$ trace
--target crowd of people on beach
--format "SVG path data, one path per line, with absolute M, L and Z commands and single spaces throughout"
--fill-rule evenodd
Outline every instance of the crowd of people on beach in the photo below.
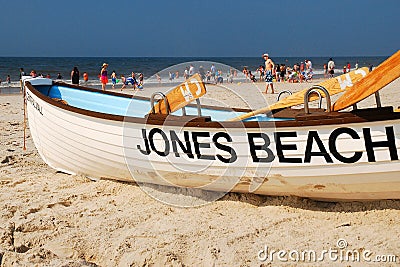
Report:
M 113 70 L 110 76 L 111 84 L 113 90 L 115 87 L 121 80 L 122 84 L 121 91 L 126 88 L 127 85 L 131 84 L 132 88 L 136 90 L 143 90 L 144 77 L 142 73 L 140 73 L 137 80 L 135 72 L 131 72 L 130 76 L 125 78 L 123 74 L 120 75 L 120 79 L 118 79 L 117 74 L 115 70 Z M 106 89 L 106 87 L 109 82 L 108 71 L 108 63 L 103 63 L 98 77 L 101 83 L 102 89 L 104 92 Z M 79 84 L 79 70 L 75 66 L 71 73 L 71 80 L 73 84 Z M 87 84 L 89 78 L 87 72 L 83 72 L 84 83 Z
M 253 82 L 257 82 L 266 81 L 266 88 L 265 93 L 267 93 L 270 86 L 272 93 L 275 93 L 273 83 L 276 82 L 301 83 L 306 82 L 312 82 L 314 74 L 312 61 L 309 59 L 296 63 L 292 66 L 286 66 L 286 64 L 275 64 L 266 52 L 261 57 L 265 60 L 264 65 L 260 65 L 253 73 L 246 65 L 242 71 L 246 81 Z M 183 78 L 186 79 L 196 73 L 198 73 L 203 81 L 208 83 L 219 84 L 225 82 L 232 83 L 238 75 L 237 70 L 232 68 L 227 71 L 226 76 L 223 74 L 222 70 L 217 70 L 214 64 L 212 64 L 209 70 L 205 71 L 202 65 L 196 71 L 194 66 L 192 64 L 186 67 L 183 72 Z M 330 78 L 334 77 L 336 68 L 334 60 L 331 57 L 324 65 L 324 78 Z M 172 81 L 180 77 L 180 71 L 169 71 L 169 81 Z M 351 66 L 349 62 L 343 67 L 343 73 L 347 73 L 351 70 Z M 161 77 L 157 74 L 157 79 L 161 82 Z M 358 62 L 356 62 L 355 69 L 358 69 Z M 370 69 L 373 67 L 370 64 Z
M 266 52 L 262 56 L 265 61 L 265 66 L 261 65 L 257 68 L 256 72 L 258 73 L 260 82 L 261 81 L 265 80 L 266 84 L 266 88 L 265 93 L 268 93 L 268 88 L 271 87 L 271 93 L 275 93 L 274 92 L 273 82 L 286 82 L 293 83 L 312 82 L 314 73 L 313 72 L 313 66 L 311 60 L 307 59 L 300 63 L 296 63 L 291 67 L 284 64 L 275 64 Z M 330 58 L 327 63 L 323 65 L 324 73 L 324 78 L 333 78 L 335 74 L 335 68 L 336 68 L 334 60 Z M 243 72 L 248 80 L 255 82 L 257 81 L 256 77 L 246 68 L 244 68 Z M 348 61 L 342 70 L 343 74 L 349 73 L 351 69 L 351 65 Z M 355 69 L 358 69 L 358 60 L 355 65 Z M 369 68 L 371 72 L 373 67 L 370 63 Z
M 246 81 L 253 82 L 257 82 L 266 81 L 266 94 L 271 87 L 271 92 L 274 93 L 274 82 L 286 82 L 293 83 L 312 82 L 314 74 L 312 61 L 307 59 L 291 66 L 283 64 L 274 63 L 267 53 L 263 53 L 262 57 L 265 63 L 257 68 L 253 72 L 245 66 L 242 71 Z M 186 80 L 197 72 L 205 83 L 220 84 L 225 82 L 229 83 L 233 83 L 238 76 L 238 71 L 232 67 L 224 72 L 213 64 L 207 71 L 202 65 L 197 69 L 191 64 L 184 68 L 182 72 L 178 71 L 169 71 L 169 81 L 171 82 L 182 77 Z M 142 72 L 137 76 L 133 71 L 126 77 L 123 73 L 118 77 L 115 69 L 109 76 L 107 63 L 102 63 L 98 76 L 102 90 L 106 90 L 107 84 L 111 83 L 111 88 L 115 89 L 118 83 L 122 84 L 120 88 L 121 91 L 129 86 L 135 90 L 143 90 L 144 80 L 144 76 Z M 89 79 L 88 71 L 81 74 L 77 66 L 74 66 L 70 74 L 72 84 L 88 85 Z M 337 69 L 334 61 L 331 57 L 323 66 L 323 70 L 324 78 L 333 78 Z M 49 74 L 45 75 L 32 70 L 29 75 L 33 77 L 53 78 Z M 346 73 L 351 70 L 351 66 L 348 61 L 340 72 Z M 20 78 L 25 75 L 24 69 L 20 67 Z M 61 73 L 57 73 L 56 80 L 63 80 Z M 6 83 L 11 84 L 11 77 L 7 74 Z M 161 83 L 161 76 L 157 72 L 156 77 L 159 83 Z M 353 68 L 358 69 L 358 61 Z M 369 67 L 371 72 L 373 66 L 370 63 Z M 0 78 L 0 84 L 3 82 Z
M 306 59 L 304 62 L 299 63 L 295 63 L 292 67 L 285 64 L 275 64 L 266 52 L 263 56 L 266 66 L 260 65 L 256 70 L 258 78 L 249 70 L 245 67 L 243 68 L 243 72 L 248 80 L 250 80 L 254 82 L 258 81 L 277 82 L 286 82 L 295 83 L 304 82 L 308 82 L 312 81 L 314 75 L 311 60 Z
M 183 70 L 182 75 L 183 79 L 185 80 L 197 73 L 199 74 L 203 82 L 214 84 L 220 84 L 226 82 L 233 83 L 234 77 L 237 77 L 237 72 L 234 68 L 230 68 L 226 76 L 226 77 L 221 69 L 216 68 L 215 64 L 212 64 L 209 70 L 205 70 L 204 66 L 199 66 L 198 70 L 196 70 L 192 63 Z M 171 82 L 177 79 L 181 76 L 179 71 L 169 71 L 169 81 Z M 156 75 L 158 81 L 161 82 L 161 78 L 158 72 Z
M 143 90 L 144 78 L 143 73 L 140 73 L 137 79 L 135 72 L 131 72 L 130 77 L 125 77 L 122 73 L 119 80 L 115 70 L 113 70 L 110 76 L 111 84 L 113 90 L 115 87 L 121 80 L 122 84 L 121 91 L 125 88 L 130 84 L 133 89 L 138 90 Z M 83 81 L 81 83 L 81 77 L 80 72 L 77 66 L 74 66 L 71 72 L 70 76 L 72 84 L 80 85 L 87 85 L 89 80 L 89 76 L 87 72 L 83 72 L 82 77 Z M 100 83 L 101 81 L 102 90 L 106 90 L 106 87 L 109 82 L 108 75 L 108 64 L 104 62 L 98 76 Z M 38 77 L 45 78 L 51 78 L 50 74 L 44 75 L 33 70 L 28 75 L 34 78 Z M 19 78 L 21 79 L 22 77 L 27 75 L 22 67 L 20 69 L 20 73 Z M 63 80 L 63 76 L 59 72 L 55 80 Z M 7 80 L 8 83 L 11 83 L 10 75 L 8 75 Z

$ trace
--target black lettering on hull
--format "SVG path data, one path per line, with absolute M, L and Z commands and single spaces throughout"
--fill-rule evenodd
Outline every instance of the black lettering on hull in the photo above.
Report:
M 363 155 L 363 150 L 344 153 L 339 151 L 337 147 L 337 142 L 341 136 L 345 135 L 345 140 L 350 144 L 357 139 L 362 145 L 361 135 L 354 129 L 347 127 L 341 127 L 333 130 L 330 134 L 327 143 L 322 142 L 318 131 L 309 131 L 307 135 L 307 139 L 304 152 L 298 150 L 298 143 L 292 143 L 284 142 L 284 138 L 297 138 L 298 134 L 296 131 L 282 132 L 276 132 L 272 133 L 276 144 L 272 144 L 269 136 L 265 133 L 247 133 L 248 150 L 240 153 L 249 153 L 254 163 L 271 163 L 277 158 L 279 163 L 310 164 L 315 157 L 321 158 L 327 163 L 333 163 L 333 159 L 348 164 L 352 164 L 360 161 Z M 230 164 L 237 161 L 238 155 L 234 147 L 235 143 L 231 136 L 226 132 L 219 132 L 215 133 L 205 132 L 194 132 L 184 131 L 180 138 L 174 130 L 170 130 L 168 136 L 162 129 L 156 128 L 152 128 L 147 135 L 146 129 L 142 129 L 143 146 L 137 145 L 138 150 L 144 155 L 149 155 L 153 152 L 162 157 L 166 157 L 172 153 L 175 157 L 180 157 L 185 156 L 191 159 L 196 158 L 200 160 L 218 160 L 224 163 Z M 362 128 L 364 145 L 367 156 L 368 162 L 376 162 L 375 148 L 387 148 L 391 161 L 395 161 L 399 160 L 396 144 L 396 137 L 393 126 L 385 127 L 386 140 L 375 141 L 369 128 Z M 288 151 L 294 152 L 298 155 L 305 155 L 302 157 L 290 157 Z M 270 146 L 275 145 L 276 155 Z M 226 152 L 224 156 L 218 151 L 222 151 Z M 156 143 L 155 140 L 160 140 L 162 143 Z M 233 144 L 231 146 L 226 144 L 228 142 Z M 211 154 L 210 151 L 216 151 Z

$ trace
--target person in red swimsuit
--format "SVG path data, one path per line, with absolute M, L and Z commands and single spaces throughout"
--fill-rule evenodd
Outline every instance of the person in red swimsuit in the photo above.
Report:
M 106 88 L 106 84 L 108 83 L 108 78 L 107 69 L 108 65 L 107 63 L 103 63 L 102 68 L 100 73 L 100 77 L 102 85 L 102 89 L 104 92 Z

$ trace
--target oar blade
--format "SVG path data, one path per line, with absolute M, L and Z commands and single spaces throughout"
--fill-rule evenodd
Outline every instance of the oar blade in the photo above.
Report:
M 399 50 L 385 61 L 378 66 L 364 78 L 355 84 L 351 89 L 347 91 L 334 103 L 333 107 L 333 111 L 337 111 L 345 109 L 355 104 L 373 94 L 384 87 L 391 82 L 395 80 L 400 77 L 400 50 Z
M 199 74 L 195 74 L 186 80 L 185 82 L 170 90 L 166 96 L 167 102 L 168 100 L 169 109 L 171 113 L 185 106 L 194 100 L 203 96 L 206 92 L 206 88 Z M 165 101 L 161 100 L 154 107 L 155 113 L 168 114 Z

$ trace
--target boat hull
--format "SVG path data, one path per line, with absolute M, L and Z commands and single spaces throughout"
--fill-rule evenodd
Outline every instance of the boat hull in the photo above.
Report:
M 188 124 L 166 123 L 160 124 L 143 120 L 111 119 L 106 116 L 95 116 L 69 109 L 54 103 L 29 86 L 26 90 L 28 117 L 31 134 L 37 150 L 45 162 L 56 170 L 72 174 L 82 175 L 95 179 L 103 178 L 137 182 L 229 192 L 249 192 L 257 194 L 283 196 L 290 195 L 328 200 L 355 200 L 400 199 L 400 163 L 398 159 L 400 132 L 400 119 L 327 125 L 275 127 L 270 125 L 255 127 L 234 127 L 224 126 L 218 127 L 213 124 Z

